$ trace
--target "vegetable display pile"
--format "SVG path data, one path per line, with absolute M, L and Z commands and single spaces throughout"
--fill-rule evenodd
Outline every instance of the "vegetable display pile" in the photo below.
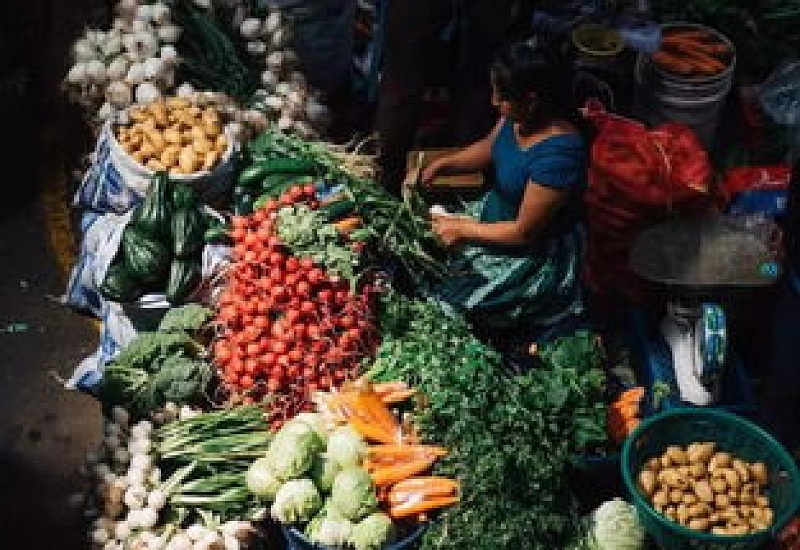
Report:
M 248 144 L 248 154 L 253 164 L 244 173 L 261 174 L 263 185 L 262 190 L 269 194 L 275 184 L 268 174 L 271 160 L 277 158 L 304 168 L 293 174 L 327 182 L 340 190 L 331 201 L 329 217 L 331 221 L 355 217 L 361 220 L 358 239 L 367 242 L 370 249 L 383 258 L 390 258 L 400 263 L 408 274 L 417 280 L 444 275 L 444 252 L 427 219 L 427 208 L 415 190 L 408 190 L 403 200 L 395 198 L 371 180 L 372 173 L 363 166 L 363 160 L 359 155 L 346 153 L 321 142 L 309 142 L 271 128 Z M 342 202 L 341 206 L 334 208 L 336 201 Z M 257 176 L 252 181 L 260 181 Z
M 714 442 L 692 443 L 686 447 L 669 446 L 662 455 L 648 460 L 639 474 L 638 485 L 655 510 L 672 520 L 690 529 L 708 532 L 718 535 L 744 535 L 768 529 L 775 519 L 768 496 L 764 492 L 769 483 L 769 473 L 765 463 L 748 463 L 718 449 Z
M 134 107 L 128 113 L 130 125 L 120 125 L 116 131 L 118 142 L 127 153 L 139 164 L 155 171 L 166 171 L 172 174 L 192 174 L 196 172 L 211 170 L 219 161 L 229 147 L 229 140 L 224 134 L 219 113 L 211 105 L 202 109 L 185 98 L 170 98 L 164 101 L 160 100 L 140 107 Z
M 91 549 L 183 550 L 222 548 L 229 550 L 252 547 L 258 533 L 250 520 L 258 517 L 263 509 L 245 488 L 244 475 L 249 459 L 264 452 L 270 441 L 262 410 L 254 407 L 207 413 L 169 403 L 164 409 L 153 412 L 153 421 L 143 419 L 133 425 L 125 408 L 115 407 L 105 424 L 103 442 L 98 451 L 87 456 L 86 472 L 89 488 L 82 498 L 87 517 L 93 518 L 90 529 Z
M 184 184 L 170 181 L 165 172 L 159 172 L 156 176 L 143 202 L 135 208 L 130 223 L 125 227 L 118 252 L 110 266 L 99 290 L 108 299 L 117 302 L 133 302 L 149 291 L 154 292 L 164 292 L 170 304 L 182 304 L 201 282 L 202 253 L 208 221 L 193 189 Z
M 561 548 L 574 534 L 577 524 L 573 501 L 570 495 L 568 467 L 571 459 L 605 440 L 604 373 L 600 370 L 602 354 L 593 336 L 583 332 L 541 348 L 541 366 L 521 376 L 511 377 L 504 372 L 499 355 L 476 339 L 463 319 L 447 317 L 436 304 L 391 297 L 384 302 L 380 317 L 383 339 L 370 375 L 379 380 L 403 380 L 419 389 L 421 410 L 414 417 L 424 439 L 439 442 L 451 451 L 433 471 L 461 482 L 461 502 L 434 524 L 426 535 L 424 548 L 537 548 Z
M 357 378 L 362 360 L 373 353 L 377 336 L 371 313 L 372 289 L 368 284 L 356 291 L 344 278 L 329 272 L 298 248 L 295 256 L 281 239 L 279 211 L 315 207 L 314 186 L 295 186 L 248 217 L 233 217 L 234 261 L 228 271 L 227 282 L 217 301 L 218 337 L 213 346 L 214 357 L 226 387 L 234 397 L 256 402 L 266 395 L 271 397 L 267 405 L 277 422 L 290 417 L 310 406 L 310 396 L 316 391 L 339 386 L 344 380 Z M 342 240 L 340 255 L 346 254 L 348 243 Z
M 404 384 L 395 383 L 373 386 L 361 380 L 341 390 L 317 395 L 320 413 L 302 413 L 285 424 L 276 434 L 265 456 L 254 461 L 247 473 L 247 484 L 251 492 L 271 505 L 271 514 L 277 521 L 303 531 L 311 542 L 330 548 L 354 548 L 358 550 L 378 550 L 414 526 L 412 519 L 425 519 L 424 514 L 458 502 L 459 483 L 446 477 L 420 476 L 430 469 L 437 459 L 448 454 L 444 448 L 412 442 L 414 435 L 404 432 L 387 405 L 414 395 Z
M 687 76 L 695 75 L 712 76 L 721 73 L 729 66 L 733 53 L 728 45 L 721 41 L 719 37 L 709 31 L 694 27 L 688 28 L 676 28 L 665 31 L 660 50 L 652 56 L 653 61 L 661 68 L 670 72 Z

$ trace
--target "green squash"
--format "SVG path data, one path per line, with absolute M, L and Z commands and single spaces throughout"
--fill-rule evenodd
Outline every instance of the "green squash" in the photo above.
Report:
M 145 283 L 156 283 L 165 279 L 170 265 L 170 250 L 161 241 L 157 240 L 137 227 L 129 225 L 124 230 L 121 244 L 123 257 L 130 273 Z
M 172 245 L 175 255 L 179 258 L 187 258 L 201 251 L 204 245 L 204 234 L 207 228 L 205 216 L 196 208 L 184 208 L 175 212 L 171 221 Z
M 169 302 L 174 305 L 182 304 L 186 299 L 197 287 L 201 281 L 201 262 L 197 257 L 187 259 L 175 258 L 172 263 L 170 268 L 166 291 L 166 297 Z

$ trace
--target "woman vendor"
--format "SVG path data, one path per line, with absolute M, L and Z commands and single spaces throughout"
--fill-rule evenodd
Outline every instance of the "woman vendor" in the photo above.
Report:
M 582 224 L 582 197 L 587 177 L 588 141 L 580 115 L 572 106 L 572 90 L 568 68 L 549 54 L 526 43 L 513 45 L 499 54 L 491 66 L 492 100 L 501 118 L 486 137 L 451 155 L 436 160 L 426 167 L 421 177 L 423 184 L 429 184 L 438 176 L 478 171 L 493 167 L 491 187 L 482 200 L 468 207 L 466 215 L 435 215 L 433 223 L 434 230 L 445 245 L 454 249 L 451 276 L 431 291 L 436 297 L 467 314 L 489 337 L 493 334 L 513 335 L 509 344 L 518 348 L 520 344 L 539 341 L 578 324 L 584 309 L 580 283 L 585 240 Z

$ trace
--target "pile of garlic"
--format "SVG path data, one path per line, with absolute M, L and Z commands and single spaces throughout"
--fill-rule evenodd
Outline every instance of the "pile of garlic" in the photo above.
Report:
M 252 524 L 245 521 L 231 521 L 217 525 L 192 525 L 184 529 L 162 523 L 162 511 L 167 504 L 169 495 L 169 480 L 163 480 L 153 448 L 152 433 L 154 427 L 178 419 L 187 418 L 201 413 L 188 407 L 180 407 L 170 402 L 165 408 L 153 414 L 152 422 L 145 419 L 131 425 L 127 411 L 119 407 L 114 407 L 111 420 L 104 421 L 104 439 L 97 452 L 88 454 L 82 473 L 90 482 L 91 490 L 85 494 L 74 495 L 71 500 L 75 504 L 83 506 L 85 515 L 91 522 L 89 537 L 91 548 L 95 550 L 236 550 L 248 548 L 256 533 Z
M 179 40 L 181 29 L 171 21 L 170 7 L 163 2 L 141 3 L 137 0 L 120 0 L 116 7 L 116 15 L 109 31 L 89 30 L 73 46 L 74 63 L 66 76 L 64 84 L 68 95 L 93 115 L 102 120 L 110 118 L 114 112 L 126 108 L 135 102 L 147 103 L 169 93 L 175 87 L 175 73 L 178 62 L 178 53 L 174 44 Z
M 254 95 L 251 108 L 243 112 L 244 122 L 263 130 L 268 124 L 273 123 L 283 130 L 292 131 L 304 138 L 316 137 L 322 133 L 329 121 L 329 111 L 309 87 L 303 74 L 299 70 L 298 56 L 292 48 L 292 29 L 289 19 L 278 10 L 272 7 L 265 18 L 248 17 L 239 24 L 239 32 L 245 40 L 248 53 L 256 59 L 263 68 L 260 78 L 261 85 Z

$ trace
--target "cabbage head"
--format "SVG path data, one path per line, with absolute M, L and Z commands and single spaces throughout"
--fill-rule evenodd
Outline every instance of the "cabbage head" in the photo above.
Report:
M 274 519 L 285 524 L 307 523 L 322 507 L 322 499 L 312 481 L 308 479 L 289 480 L 278 490 L 270 510 Z
M 350 467 L 344 469 L 336 475 L 332 486 L 330 499 L 331 505 L 340 514 L 351 521 L 355 521 L 360 519 L 376 510 L 378 503 L 374 486 L 368 472 L 361 468 Z
M 330 433 L 326 451 L 326 456 L 337 464 L 342 467 L 360 466 L 367 453 L 367 445 L 363 438 L 350 426 L 343 426 L 337 428 Z
M 276 476 L 271 467 L 271 462 L 267 457 L 257 459 L 248 469 L 245 475 L 245 480 L 248 490 L 256 496 L 265 500 L 272 501 L 283 482 Z
M 594 550 L 643 550 L 645 542 L 645 533 L 634 507 L 621 499 L 615 499 L 604 503 L 592 513 L 588 537 L 589 549 Z
M 341 471 L 341 467 L 335 462 L 326 457 L 323 453 L 315 457 L 311 467 L 310 476 L 319 490 L 326 494 L 330 492 L 336 475 Z
M 312 519 L 306 529 L 306 534 L 313 543 L 323 546 L 330 547 L 342 547 L 347 545 L 350 539 L 353 525 L 350 521 L 344 518 L 333 509 L 327 506 L 321 510 L 319 514 Z
M 306 422 L 292 421 L 285 425 L 274 437 L 267 451 L 267 456 L 271 469 L 279 479 L 284 481 L 301 477 L 309 470 L 315 457 L 321 450 L 324 444 L 317 434 Z
M 379 550 L 388 544 L 394 534 L 394 526 L 391 519 L 385 514 L 380 512 L 376 512 L 371 514 L 353 526 L 349 543 L 357 550 Z
M 297 421 L 303 422 L 310 426 L 323 442 L 327 441 L 329 430 L 325 419 L 322 414 L 310 412 L 301 412 L 294 417 L 290 423 Z

